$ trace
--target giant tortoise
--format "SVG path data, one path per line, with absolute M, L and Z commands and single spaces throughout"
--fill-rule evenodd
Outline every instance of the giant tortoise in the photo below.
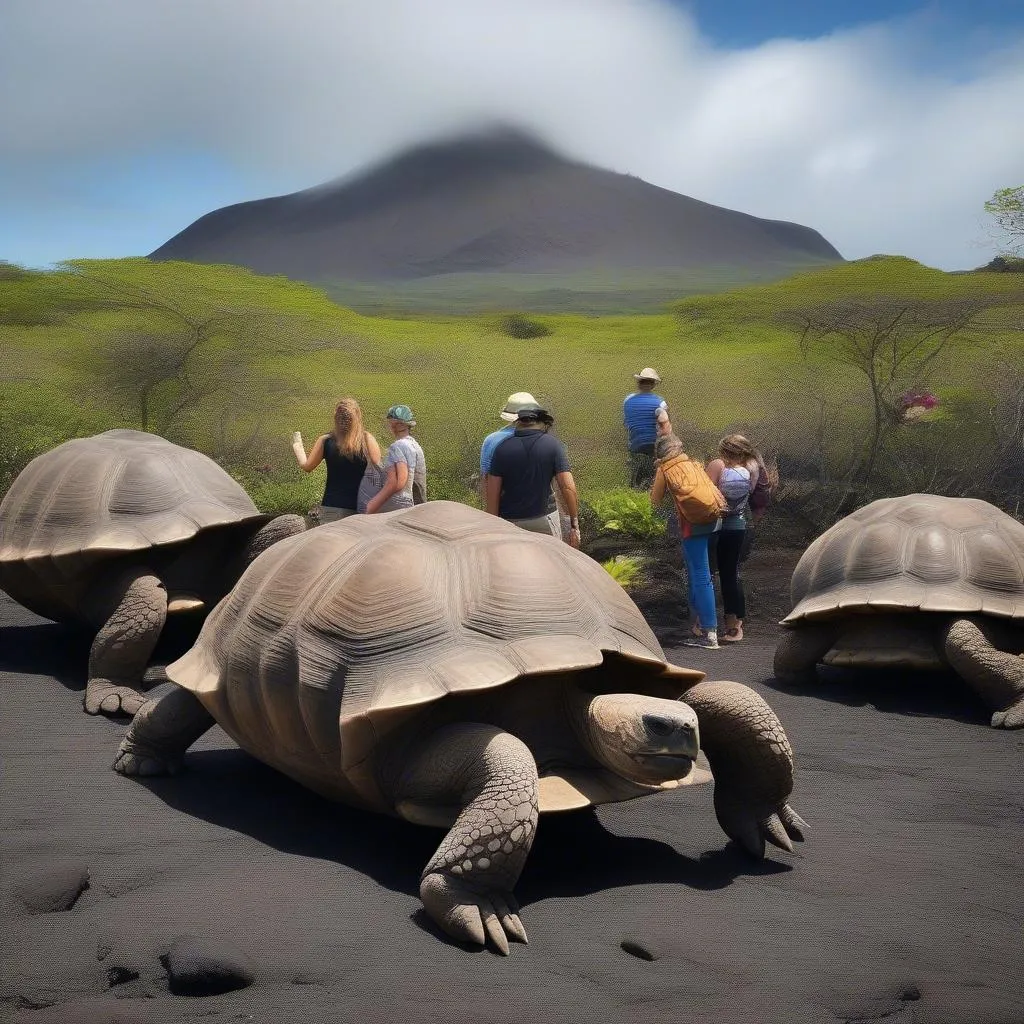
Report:
M 168 614 L 211 608 L 227 592 L 249 562 L 275 541 L 304 529 L 302 517 L 262 515 L 241 486 L 209 457 L 149 433 L 116 428 L 95 436 L 70 440 L 32 460 L 13 482 L 0 505 L 0 587 L 23 606 L 45 617 L 98 630 L 91 648 L 84 704 L 88 713 L 133 714 L 147 699 L 136 690 Z
M 793 781 L 792 751 L 777 717 L 754 691 L 734 682 L 701 682 L 703 673 L 670 665 L 636 606 L 596 561 L 551 537 L 534 534 L 462 504 L 436 501 L 382 515 L 353 517 L 280 542 L 257 559 L 206 621 L 193 649 L 166 668 L 175 688 L 141 708 L 122 743 L 113 767 L 127 776 L 175 772 L 188 746 L 217 721 L 244 750 L 328 798 L 449 831 L 421 875 L 420 894 L 428 914 L 451 936 L 508 952 L 508 939 L 527 941 L 512 892 L 534 839 L 538 815 L 642 796 L 711 778 L 697 760 L 701 748 L 715 777 L 715 812 L 726 834 L 760 857 L 767 841 L 789 850 L 805 825 L 787 803 Z
M 1016 729 L 1024 726 L 1024 543 L 1024 525 L 986 501 L 921 493 L 874 501 L 835 524 L 810 545 L 796 566 L 791 583 L 792 610 L 781 623 L 787 629 L 775 652 L 774 671 L 780 681 L 812 680 L 819 660 L 831 665 L 955 670 L 992 710 L 992 726 Z

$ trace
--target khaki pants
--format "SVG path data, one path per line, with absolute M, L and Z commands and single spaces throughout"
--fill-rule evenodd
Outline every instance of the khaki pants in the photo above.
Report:
M 544 516 L 527 519 L 512 519 L 506 520 L 527 531 L 549 535 L 561 539 L 562 535 L 562 528 L 559 514 L 557 510 Z

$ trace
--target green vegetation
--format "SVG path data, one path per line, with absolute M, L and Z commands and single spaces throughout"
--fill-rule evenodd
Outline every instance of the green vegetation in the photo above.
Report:
M 625 488 L 616 488 L 593 495 L 588 502 L 596 517 L 596 522 L 601 530 L 616 533 L 641 541 L 648 541 L 665 534 L 665 521 L 654 508 L 648 494 Z
M 1007 244 L 1006 255 L 1019 258 L 1024 257 L 1024 184 L 997 190 L 984 205 L 985 210 L 993 217 Z
M 558 313 L 573 312 L 594 315 L 648 314 L 662 312 L 668 304 L 686 296 L 729 290 L 759 282 L 776 281 L 822 263 L 777 263 L 755 268 L 722 267 L 676 268 L 610 272 L 598 269 L 568 273 L 465 272 L 392 283 L 344 281 L 319 282 L 327 294 L 339 303 L 361 313 L 390 316 L 490 313 L 506 309 L 517 309 L 535 313 Z
M 429 495 L 480 504 L 472 485 L 482 436 L 502 425 L 496 413 L 510 393 L 527 389 L 555 413 L 557 434 L 567 442 L 582 499 L 592 505 L 598 527 L 638 538 L 660 536 L 665 525 L 643 496 L 623 489 L 626 467 L 620 408 L 638 367 L 657 366 L 676 430 L 694 456 L 709 456 L 722 433 L 742 429 L 779 465 L 778 511 L 766 522 L 795 522 L 806 535 L 870 497 L 918 489 L 984 495 L 1007 506 L 1024 490 L 1020 395 L 1024 393 L 1024 284 L 1018 274 L 942 273 L 901 257 L 881 257 L 804 272 L 781 281 L 682 299 L 669 312 L 646 315 L 531 314 L 523 318 L 548 333 L 538 338 L 508 338 L 496 314 L 367 316 L 338 305 L 314 287 L 237 268 L 130 260 L 75 262 L 52 272 L 31 272 L 0 263 L 0 487 L 35 455 L 65 439 L 119 426 L 145 427 L 210 454 L 234 473 L 267 509 L 304 511 L 321 496 L 322 470 L 306 476 L 296 467 L 289 445 L 291 430 L 300 429 L 308 441 L 329 428 L 334 404 L 344 394 L 359 398 L 370 430 L 387 443 L 383 412 L 396 401 L 412 406 L 429 464 Z M 900 395 L 927 388 L 939 403 L 924 416 L 902 416 Z M 953 309 L 971 314 L 953 324 Z
M 637 556 L 618 555 L 602 562 L 602 566 L 624 589 L 628 590 L 643 580 L 644 559 Z

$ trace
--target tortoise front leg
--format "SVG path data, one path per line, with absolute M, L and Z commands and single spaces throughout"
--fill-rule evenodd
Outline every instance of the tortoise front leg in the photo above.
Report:
M 136 714 L 120 746 L 113 765 L 114 770 L 123 775 L 151 776 L 176 773 L 189 746 L 214 725 L 215 720 L 193 693 L 178 686 L 174 686 L 162 697 L 148 700 Z
M 813 682 L 816 677 L 816 665 L 834 645 L 839 635 L 839 626 L 829 622 L 811 623 L 803 622 L 798 625 L 786 627 L 776 646 L 773 670 L 777 680 L 788 683 Z
M 106 594 L 108 601 L 101 601 L 101 607 L 114 604 L 114 610 L 102 625 L 91 646 L 84 706 L 87 713 L 113 715 L 121 713 L 133 716 L 147 700 L 137 689 L 166 620 L 168 600 L 166 591 L 160 579 L 146 570 L 141 569 L 122 576 Z
M 990 722 L 993 727 L 1010 728 L 1024 728 L 1024 655 L 1007 652 L 996 647 L 993 643 L 995 628 L 993 624 L 962 618 L 951 621 L 941 632 L 942 651 L 953 669 L 974 689 L 988 707 L 995 709 Z
M 755 857 L 763 858 L 766 840 L 789 852 L 793 851 L 792 840 L 802 840 L 807 825 L 787 802 L 792 790 L 794 777 L 793 752 L 779 719 L 765 701 L 751 688 L 733 681 L 700 682 L 686 691 L 680 699 L 696 711 L 702 748 L 708 758 L 714 779 L 714 805 L 717 818 L 724 832 Z
M 519 738 L 489 725 L 464 723 L 439 729 L 416 751 L 395 785 L 395 802 L 398 813 L 412 820 L 428 821 L 431 813 L 444 815 L 446 807 L 458 812 L 454 823 L 421 875 L 420 895 L 427 913 L 447 933 L 456 939 L 484 945 L 488 939 L 503 956 L 509 953 L 508 939 L 527 942 L 513 892 L 534 839 L 538 817 L 538 771 L 530 750 Z

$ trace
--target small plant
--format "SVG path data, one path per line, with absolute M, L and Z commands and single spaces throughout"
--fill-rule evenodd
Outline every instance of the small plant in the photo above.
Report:
M 527 339 L 548 336 L 552 332 L 546 325 L 520 314 L 510 314 L 501 318 L 499 325 L 499 330 L 508 337 L 519 339 Z
M 290 513 L 304 515 L 319 502 L 322 495 L 323 484 L 322 479 L 280 480 L 265 477 L 257 479 L 247 474 L 242 478 L 237 474 L 233 474 L 246 489 L 261 512 L 276 515 Z
M 598 520 L 599 530 L 622 533 L 639 540 L 645 541 L 664 535 L 666 528 L 664 519 L 659 516 L 653 506 L 647 493 L 624 488 L 619 488 L 594 495 L 589 502 Z
M 614 580 L 627 590 L 639 583 L 643 575 L 644 561 L 641 557 L 622 555 L 618 555 L 602 563 L 602 566 Z

